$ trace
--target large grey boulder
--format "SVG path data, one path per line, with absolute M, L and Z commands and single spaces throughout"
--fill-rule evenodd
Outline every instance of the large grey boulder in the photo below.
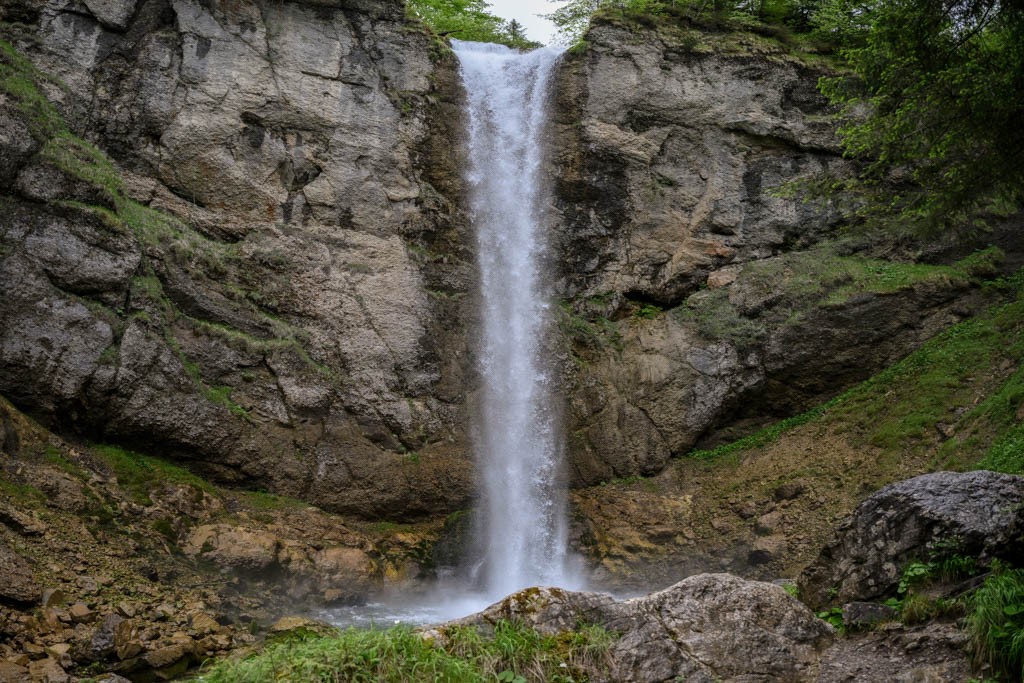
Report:
M 823 549 L 819 557 L 802 575 L 799 581 L 801 597 L 811 606 L 866 600 L 875 600 L 895 592 L 903 569 L 910 561 L 925 561 L 953 553 L 973 557 L 1018 559 L 1024 551 L 1024 477 L 984 471 L 963 473 L 943 472 L 924 475 L 887 486 L 866 499 L 838 529 L 835 540 Z
M 687 578 L 669 588 L 644 597 L 619 602 L 607 595 L 546 588 L 532 588 L 512 595 L 481 612 L 454 623 L 487 627 L 501 620 L 518 620 L 546 635 L 568 632 L 582 623 L 600 625 L 619 635 L 608 653 L 608 670 L 590 672 L 592 680 L 643 682 L 683 680 L 693 683 L 740 681 L 816 681 L 820 653 L 833 641 L 832 629 L 780 587 L 769 583 L 749 581 L 727 574 L 704 574 Z

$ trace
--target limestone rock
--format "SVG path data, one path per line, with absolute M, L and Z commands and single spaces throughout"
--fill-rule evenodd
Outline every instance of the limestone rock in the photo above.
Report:
M 558 73 L 551 174 L 557 216 L 552 217 L 558 295 L 572 304 L 572 314 L 591 323 L 592 333 L 569 339 L 577 362 L 562 364 L 569 389 L 570 473 L 576 486 L 659 472 L 671 456 L 685 453 L 710 431 L 744 418 L 771 419 L 805 410 L 888 365 L 958 318 L 950 309 L 965 296 L 961 286 L 911 288 L 889 297 L 867 297 L 830 310 L 800 294 L 793 262 L 837 228 L 836 214 L 774 194 L 772 188 L 826 169 L 840 173 L 846 164 L 827 119 L 828 103 L 817 91 L 815 70 L 783 53 L 693 47 L 683 35 L 598 20 L 588 33 L 585 52 L 567 55 Z
M 255 571 L 265 569 L 277 562 L 277 551 L 281 541 L 271 534 L 227 525 L 203 525 L 193 530 L 183 548 L 187 554 L 198 555 L 227 568 Z
M 832 630 L 781 588 L 771 584 L 747 581 L 726 574 L 693 576 L 666 590 L 622 605 L 623 616 L 608 623 L 613 630 L 630 629 L 614 644 L 612 655 L 617 680 L 660 681 L 680 677 L 690 680 L 751 680 L 758 676 L 768 680 L 799 680 L 815 669 L 820 652 L 832 641 Z
M 93 0 L 41 10 L 37 3 L 14 0 L 4 8 L 22 19 L 10 38 L 41 71 L 59 75 L 67 90 L 39 85 L 113 159 L 119 178 L 90 179 L 41 159 L 23 115 L 7 103 L 0 104 L 0 190 L 7 218 L 0 226 L 0 391 L 39 415 L 59 415 L 66 424 L 186 457 L 209 476 L 310 499 L 325 507 L 368 516 L 414 517 L 465 508 L 472 486 L 462 409 L 467 347 L 461 299 L 473 283 L 464 220 L 455 203 L 461 191 L 452 132 L 458 121 L 456 64 L 450 56 L 434 60 L 432 37 L 406 19 L 402 3 L 392 0 L 333 3 L 251 3 L 237 9 L 179 0 L 155 8 L 132 0 Z M 132 228 L 117 216 L 131 198 Z M 407 451 L 420 454 L 416 468 L 408 468 Z M 169 222 L 145 206 L 183 220 Z M 445 294 L 435 302 L 426 289 Z
M 35 580 L 31 567 L 28 562 L 4 544 L 0 542 L 0 601 L 18 604 L 31 604 L 40 600 L 40 588 Z
M 665 590 L 640 598 L 619 602 L 607 595 L 573 592 L 549 588 L 532 588 L 512 595 L 480 613 L 452 623 L 486 626 L 503 619 L 517 619 L 545 634 L 555 634 L 573 630 L 580 623 L 598 624 L 619 634 L 608 655 L 612 671 L 594 674 L 601 680 L 648 682 L 684 679 L 690 681 L 815 680 L 820 654 L 832 642 L 832 629 L 779 587 L 768 583 L 748 581 L 726 574 L 706 574 L 690 577 Z M 443 638 L 443 631 L 432 631 L 427 636 Z
M 816 607 L 833 602 L 866 601 L 879 599 L 895 592 L 904 565 L 913 560 L 926 560 L 931 556 L 955 554 L 984 558 L 1001 557 L 1019 563 L 1024 535 L 1024 477 L 981 471 L 963 473 L 943 472 L 924 475 L 890 485 L 867 498 L 839 528 L 834 541 L 824 548 L 820 556 L 799 578 L 800 594 L 807 603 Z
M 61 666 L 57 660 L 48 657 L 46 658 L 31 662 L 29 666 L 29 680 L 33 683 L 69 683 L 71 679 Z

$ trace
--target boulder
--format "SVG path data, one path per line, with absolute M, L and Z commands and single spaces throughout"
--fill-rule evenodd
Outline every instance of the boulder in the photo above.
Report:
M 677 680 L 698 681 L 815 681 L 819 657 L 833 639 L 833 630 L 780 587 L 769 583 L 749 581 L 727 574 L 701 574 L 684 580 L 669 588 L 644 597 L 620 602 L 608 595 L 547 588 L 531 588 L 512 595 L 477 614 L 451 623 L 489 627 L 501 620 L 516 619 L 547 635 L 569 632 L 582 623 L 599 625 L 619 634 L 608 653 L 609 671 L 591 673 L 594 680 L 645 682 Z M 444 628 L 427 633 L 432 637 L 443 637 Z
M 265 569 L 277 562 L 277 553 L 281 540 L 269 533 L 225 525 L 202 525 L 193 530 L 183 547 L 186 554 L 200 556 L 226 568 L 257 571 Z
M 1024 477 L 982 471 L 964 473 L 942 472 L 924 475 L 887 486 L 867 498 L 839 528 L 835 538 L 799 578 L 800 595 L 812 608 L 834 603 L 877 600 L 895 592 L 904 566 L 911 561 L 924 561 L 956 554 L 986 559 L 999 557 L 1018 562 L 1024 547 L 1021 542 L 1024 531 Z
M 40 587 L 36 582 L 31 568 L 28 562 L 8 547 L 0 542 L 0 601 L 18 604 L 30 604 L 40 601 Z

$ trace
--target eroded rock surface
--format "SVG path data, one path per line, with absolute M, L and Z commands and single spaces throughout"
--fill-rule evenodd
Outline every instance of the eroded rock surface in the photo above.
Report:
M 1024 477 L 983 471 L 965 473 L 943 472 L 928 474 L 887 486 L 865 500 L 837 530 L 835 540 L 823 549 L 819 558 L 806 569 L 800 578 L 801 597 L 809 604 L 816 606 L 834 603 L 875 600 L 895 593 L 903 568 L 911 561 L 925 562 L 955 554 L 983 559 L 1001 558 L 1020 563 L 1024 533 Z
M 248 482 L 362 516 L 414 517 L 462 508 L 468 499 L 470 475 L 464 445 L 464 295 L 472 284 L 464 222 L 455 203 L 460 192 L 452 130 L 459 121 L 455 64 L 395 1 L 326 3 L 84 2 L 14 0 L 4 10 L 24 23 L 5 26 L 5 35 L 35 66 L 5 57 L 58 106 L 54 113 L 24 107 L 17 95 L 0 95 L 0 188 L 4 214 L 0 236 L 0 392 L 61 429 L 77 429 L 167 456 L 187 459 L 209 476 L 239 484 Z M 89 144 L 58 134 L 60 116 Z M 112 155 L 113 168 L 90 142 Z
M 769 680 L 816 681 L 819 656 L 833 639 L 832 629 L 779 587 L 768 583 L 748 581 L 726 574 L 702 574 L 684 580 L 671 587 L 644 597 L 620 602 L 604 594 L 578 593 L 549 588 L 529 589 L 513 595 L 479 613 L 453 623 L 484 626 L 515 618 L 543 633 L 554 635 L 587 624 L 598 624 L 619 635 L 608 653 L 608 671 L 594 672 L 595 680 L 645 682 L 679 680 L 707 682 Z
M 978 308 L 965 281 L 908 282 L 896 291 L 872 285 L 870 276 L 857 283 L 856 266 L 867 258 L 857 245 L 826 242 L 840 219 L 826 207 L 778 195 L 779 187 L 827 169 L 841 173 L 845 165 L 827 119 L 828 106 L 815 87 L 821 71 L 753 35 L 716 35 L 619 25 L 609 21 L 590 28 L 586 50 L 568 56 L 559 73 L 552 167 L 557 218 L 552 217 L 563 307 L 562 327 L 570 341 L 563 368 L 569 390 L 571 473 L 577 485 L 660 472 L 671 455 L 681 455 L 720 426 L 745 421 L 755 425 L 808 408 L 886 366 L 929 337 Z

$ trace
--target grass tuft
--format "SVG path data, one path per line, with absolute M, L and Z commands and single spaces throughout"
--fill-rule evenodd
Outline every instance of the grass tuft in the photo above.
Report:
M 153 503 L 149 493 L 165 483 L 191 486 L 199 491 L 214 493 L 215 489 L 211 484 L 181 467 L 160 459 L 131 451 L 112 445 L 94 445 L 91 450 L 95 455 L 110 467 L 121 486 L 131 493 L 135 502 L 147 506 Z
M 989 664 L 1009 680 L 1019 681 L 1024 679 L 1024 569 L 999 569 L 970 598 L 970 611 L 967 617 L 967 628 L 971 638 L 971 643 L 977 664 Z

